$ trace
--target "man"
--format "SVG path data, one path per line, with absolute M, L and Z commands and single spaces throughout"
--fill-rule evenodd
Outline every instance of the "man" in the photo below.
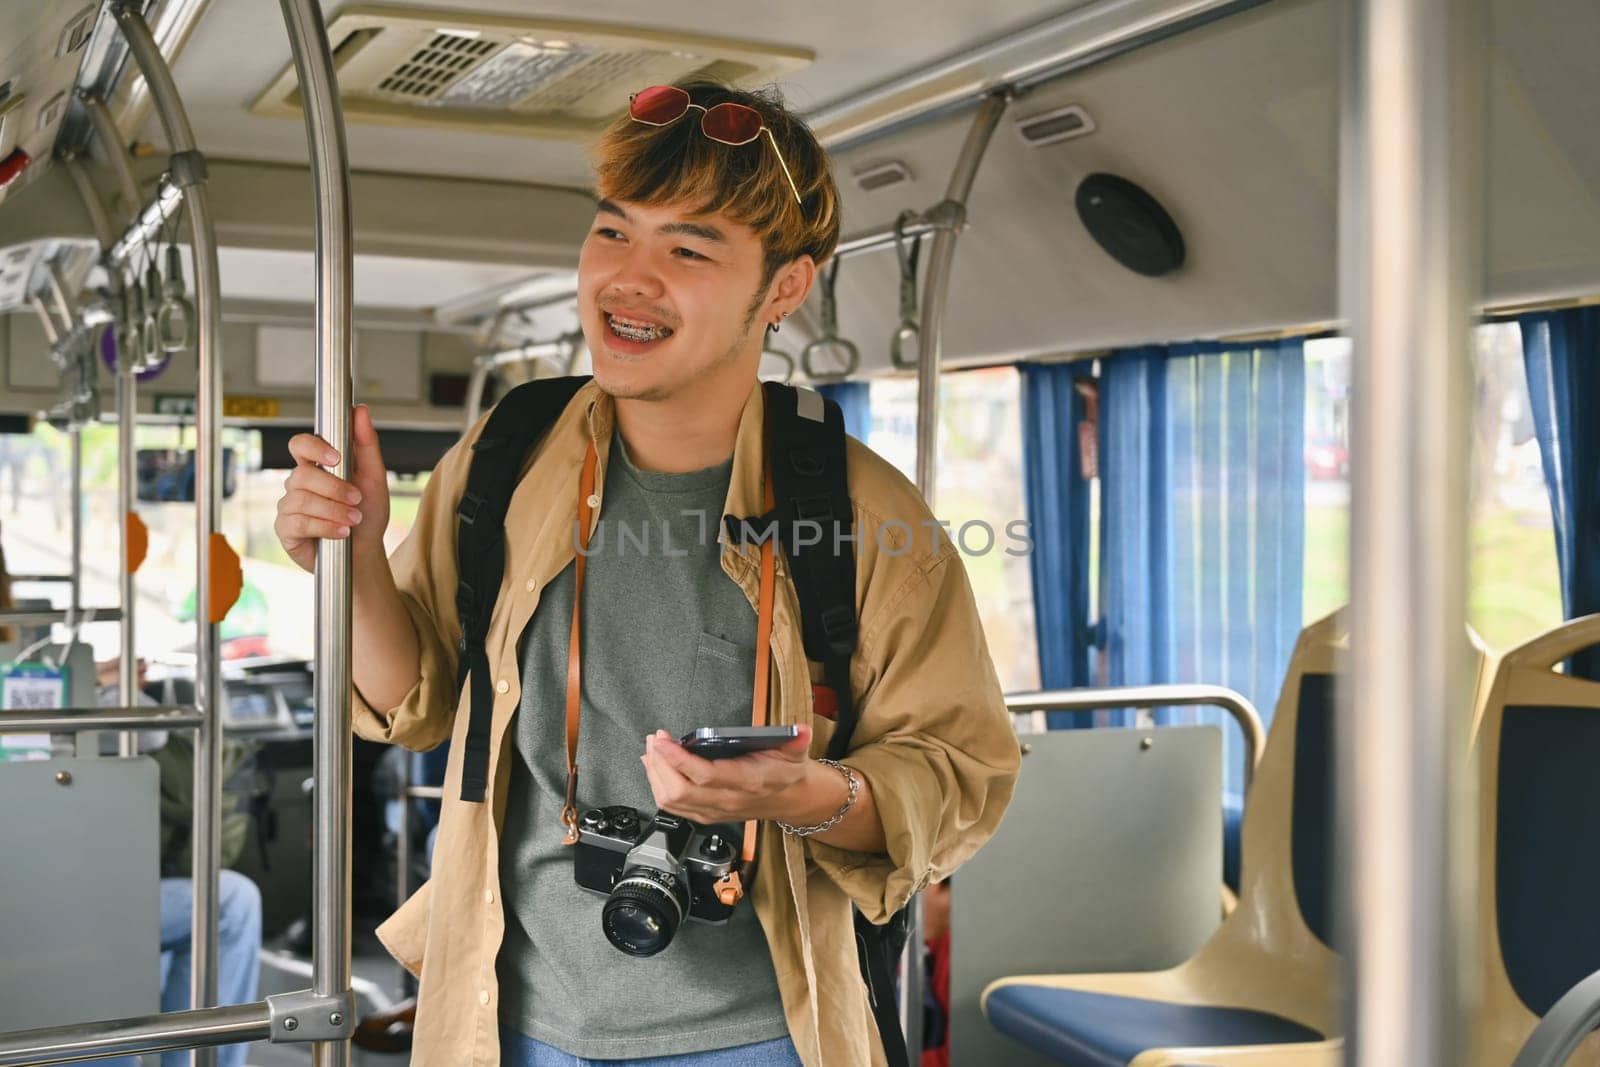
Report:
M 471 692 L 457 694 L 456 509 L 482 422 L 438 464 L 406 543 L 384 560 L 388 497 L 376 432 L 364 408 L 353 417 L 351 483 L 320 469 L 338 459 L 326 442 L 301 434 L 275 528 L 290 556 L 309 570 L 318 537 L 351 538 L 356 730 L 419 749 L 452 740 L 432 879 L 379 931 L 392 952 L 421 979 L 412 1062 L 420 1067 L 630 1060 L 640 1063 L 863 1065 L 884 1061 L 858 965 L 851 905 L 879 924 L 971 855 L 993 833 L 1013 788 L 1020 757 L 960 558 L 911 485 L 859 442 L 849 441 L 847 471 L 856 527 L 858 639 L 851 680 L 860 719 L 842 764 L 820 763 L 833 727 L 814 691 L 786 566 L 774 599 L 769 720 L 801 729 L 784 748 L 711 763 L 671 740 L 695 728 L 750 723 L 761 583 L 758 546 L 717 542 L 722 517 L 763 514 L 764 406 L 756 374 L 764 333 L 799 307 L 838 240 L 838 196 L 824 150 L 778 99 L 702 82 L 642 90 L 596 147 L 598 211 L 580 256 L 578 306 L 595 373 L 537 447 L 506 512 L 506 573 L 486 643 L 494 690 L 486 804 L 461 798 Z M 578 811 L 613 804 L 668 811 L 703 824 L 761 820 L 754 883 L 725 926 L 685 922 L 667 950 L 643 960 L 615 950 L 601 930 L 599 899 L 574 885 L 568 782 Z M 572 632 L 581 633 L 580 781 L 569 778 L 562 737 Z M 587 564 L 580 625 L 574 605 L 578 558 Z M 654 531 L 653 549 L 630 546 L 628 529 Z M 593 463 L 593 492 L 579 492 L 582 468 Z

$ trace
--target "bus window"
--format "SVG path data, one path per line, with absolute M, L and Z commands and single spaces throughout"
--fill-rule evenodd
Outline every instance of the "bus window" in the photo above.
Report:
M 974 592 L 992 656 L 1003 688 L 1009 691 L 1035 690 L 1040 684 L 1031 581 L 1026 547 L 1012 524 L 1027 517 L 1023 496 L 1020 378 L 1014 366 L 946 373 L 940 383 L 939 461 L 934 510 L 957 541 Z M 866 443 L 913 480 L 915 476 L 916 381 L 912 379 L 875 379 L 871 384 L 871 432 Z
M 223 444 L 236 472 L 235 492 L 223 502 L 221 530 L 241 559 L 245 579 L 241 595 L 221 627 L 224 660 L 267 655 L 309 660 L 314 653 L 314 578 L 287 559 L 272 529 L 285 472 L 262 469 L 260 432 L 224 427 Z M 29 435 L 0 435 L 0 523 L 9 569 L 16 574 L 67 574 L 70 568 L 69 510 L 62 488 L 69 479 L 70 451 L 67 435 L 43 423 Z M 175 652 L 187 656 L 194 642 L 195 559 L 193 503 L 141 502 L 136 507 L 150 534 L 149 552 L 136 580 L 140 598 L 136 637 L 139 654 L 156 664 Z M 117 567 L 116 426 L 90 425 L 83 430 L 84 556 L 80 601 L 87 608 L 118 604 Z M 427 474 L 391 477 L 391 518 L 384 544 L 391 552 L 411 529 Z M 193 449 L 194 428 L 143 424 L 137 432 L 140 449 Z M 119 656 L 118 623 L 86 624 L 81 635 L 101 662 Z M 68 606 L 68 585 L 18 583 L 17 597 L 49 601 L 56 609 Z
M 1476 392 L 1472 436 L 1469 622 L 1492 649 L 1508 649 L 1558 625 L 1563 617 L 1552 515 L 1531 414 L 1520 330 L 1515 321 L 1484 324 L 1476 329 Z M 1350 343 L 1346 338 L 1324 338 L 1306 342 L 1306 533 L 1304 619 L 1311 622 L 1348 600 L 1349 470 L 1347 417 Z

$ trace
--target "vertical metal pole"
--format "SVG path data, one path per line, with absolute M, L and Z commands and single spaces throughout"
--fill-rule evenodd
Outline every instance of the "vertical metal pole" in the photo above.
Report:
M 409 793 L 412 782 L 411 772 L 412 752 L 402 752 L 399 793 L 400 797 L 396 854 L 397 876 L 397 907 L 403 906 L 410 895 L 409 878 L 411 815 L 412 800 Z
M 945 311 L 959 228 L 941 228 L 934 237 L 925 283 L 918 378 L 918 401 L 916 425 L 916 484 L 931 507 L 934 503 L 937 466 L 939 393 Z M 966 203 L 977 171 L 993 133 L 1010 99 L 1006 94 L 995 93 L 984 100 L 972 124 L 953 171 L 945 202 L 957 205 L 964 221 Z
M 70 454 L 70 495 L 73 503 L 70 524 L 70 618 L 74 626 L 78 625 L 82 601 L 81 590 L 82 566 L 82 523 L 83 495 L 82 434 L 81 427 L 72 424 L 68 431 Z
M 221 748 L 224 699 L 221 685 L 218 624 L 211 620 L 213 556 L 213 536 L 219 532 L 221 512 L 221 425 L 223 368 L 221 364 L 219 268 L 214 224 L 204 183 L 205 169 L 172 74 L 135 0 L 116 0 L 111 8 L 147 84 L 172 150 L 172 180 L 183 190 L 190 219 L 198 326 L 196 509 L 197 557 L 196 600 L 196 706 L 205 717 L 195 737 L 193 852 L 192 1003 L 195 1008 L 215 1006 L 217 999 L 218 884 L 220 862 Z M 213 1067 L 215 1048 L 200 1048 L 193 1053 L 196 1067 Z
M 118 461 L 117 472 L 120 562 L 119 579 L 121 611 L 119 693 L 119 705 L 124 708 L 134 707 L 137 676 L 135 653 L 135 626 L 136 594 L 129 539 L 135 494 L 135 430 L 137 382 L 133 365 L 133 353 L 119 349 L 117 367 Z M 137 744 L 133 731 L 123 731 L 119 736 L 118 753 L 124 757 L 136 754 Z
M 1350 1062 L 1365 1067 L 1436 1067 L 1472 1062 L 1464 1036 L 1474 964 L 1473 818 L 1467 761 L 1471 708 L 1465 628 L 1468 418 L 1471 407 L 1471 315 L 1482 288 L 1483 0 L 1358 0 L 1352 6 L 1346 74 L 1341 258 L 1343 302 L 1354 333 L 1351 672 L 1339 719 L 1340 925 L 1348 954 L 1346 1010 Z
M 344 126 L 325 26 L 316 0 L 280 0 L 303 100 L 316 208 L 315 228 L 317 365 L 315 415 L 316 432 L 338 450 L 341 459 L 331 470 L 342 479 L 350 475 L 352 244 L 348 159 Z M 316 565 L 317 625 L 315 760 L 314 931 L 313 990 L 320 995 L 342 995 L 351 988 L 349 811 L 352 750 L 351 713 L 350 545 L 347 539 L 320 541 Z M 345 1067 L 350 1061 L 349 1041 L 315 1043 L 314 1062 L 319 1067 Z
M 122 614 L 120 638 L 119 701 L 123 708 L 134 706 L 137 678 L 135 651 L 135 580 L 130 566 L 129 523 L 134 509 L 136 468 L 134 424 L 137 410 L 137 382 L 134 371 L 134 353 L 119 350 L 117 372 L 118 451 L 119 583 Z M 117 230 L 137 216 L 142 207 L 129 151 L 102 97 L 81 90 L 77 96 L 109 161 L 125 203 L 126 219 L 119 221 Z M 118 755 L 125 757 L 137 754 L 136 733 L 122 730 L 118 742 Z M 117 237 L 108 220 L 107 231 L 112 237 L 102 242 L 108 254 Z M 121 271 L 107 264 L 115 279 Z M 76 174 L 83 170 L 74 160 L 72 168 Z M 86 202 L 93 193 L 92 185 L 84 194 Z M 81 182 L 89 183 L 86 174 Z
M 400 803 L 396 852 L 397 884 L 397 908 L 404 905 L 411 895 L 410 882 L 410 868 L 411 856 L 410 837 L 412 825 L 411 795 L 413 754 L 408 751 L 402 753 L 400 764 Z M 415 979 L 405 969 L 401 968 L 399 992 L 402 998 L 414 995 L 416 991 Z
M 916 429 L 916 484 L 930 508 L 934 508 L 937 472 L 939 394 L 944 323 L 958 228 L 940 229 L 934 239 L 926 278 L 920 341 Z M 922 1026 L 924 983 L 922 960 L 924 951 L 922 901 L 919 895 L 911 899 L 907 943 L 902 955 L 899 1012 L 911 1062 L 919 1060 L 923 1043 Z M 1009 95 L 996 93 L 984 98 L 957 159 L 947 191 L 946 202 L 958 205 L 963 214 L 979 166 L 994 131 L 1009 102 Z

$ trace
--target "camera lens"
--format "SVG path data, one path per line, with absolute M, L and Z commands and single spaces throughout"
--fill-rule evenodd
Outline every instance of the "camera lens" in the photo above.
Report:
M 602 926 L 607 937 L 614 946 L 632 955 L 643 957 L 659 953 L 669 945 L 682 921 L 688 905 L 687 893 L 681 881 L 674 876 L 657 870 L 636 867 L 628 869 L 613 888 L 602 910 Z

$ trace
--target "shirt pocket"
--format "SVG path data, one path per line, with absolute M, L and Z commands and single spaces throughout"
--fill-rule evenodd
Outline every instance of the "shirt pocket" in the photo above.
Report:
M 750 723 L 754 684 L 755 653 L 753 648 L 744 647 L 712 634 L 703 632 L 698 637 L 694 670 L 690 684 L 687 711 L 693 723 L 691 727 L 745 725 Z

